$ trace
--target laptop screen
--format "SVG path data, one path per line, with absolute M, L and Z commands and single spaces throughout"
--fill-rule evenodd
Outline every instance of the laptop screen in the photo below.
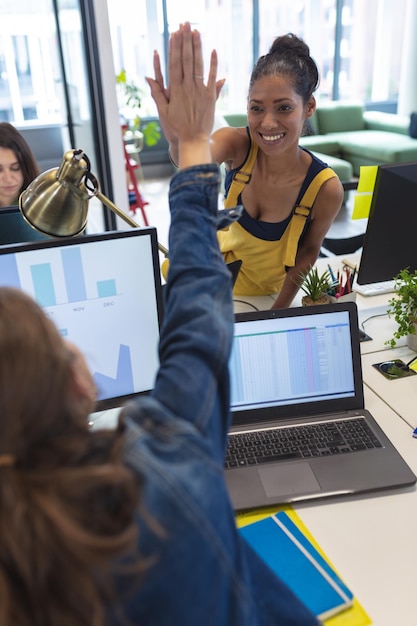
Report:
M 330 410 L 357 399 L 355 385 L 361 387 L 360 370 L 355 372 L 354 353 L 352 346 L 352 312 L 336 304 L 329 307 L 310 307 L 242 314 L 236 316 L 233 346 L 229 364 L 231 379 L 231 405 L 233 411 L 248 411 L 281 407 L 283 415 L 301 410 L 309 413 L 317 404 L 317 410 L 321 411 L 328 406 Z
M 1 245 L 24 242 L 43 240 L 48 240 L 47 236 L 36 230 L 25 220 L 18 206 L 12 206 L 8 207 L 0 207 L 0 243 Z
M 7 246 L 0 248 L 0 284 L 22 289 L 36 300 L 55 323 L 63 336 L 78 346 L 85 356 L 95 379 L 98 395 L 98 410 L 121 405 L 123 400 L 134 395 L 151 391 L 158 366 L 158 348 L 161 304 L 161 286 L 156 231 L 153 227 L 103 233 L 96 235 Z

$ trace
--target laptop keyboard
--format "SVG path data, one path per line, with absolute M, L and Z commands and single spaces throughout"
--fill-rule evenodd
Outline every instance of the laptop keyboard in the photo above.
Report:
M 319 457 L 344 454 L 369 449 L 383 447 L 363 417 L 344 420 L 263 430 L 232 434 L 228 438 L 228 445 L 225 463 L 225 468 L 232 468 L 262 464 L 283 460 Z

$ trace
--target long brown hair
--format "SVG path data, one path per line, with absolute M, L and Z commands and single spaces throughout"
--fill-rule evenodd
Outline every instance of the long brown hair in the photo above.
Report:
M 5 287 L 0 290 L 0 625 L 8 626 L 102 626 L 105 622 L 104 605 L 109 599 L 109 582 L 113 562 L 120 557 L 132 554 L 137 541 L 134 513 L 138 503 L 139 487 L 133 475 L 121 462 L 122 426 L 115 431 L 95 431 L 88 428 L 87 417 L 74 404 L 70 390 L 72 355 L 55 326 L 31 298 L 18 290 Z
M 0 147 L 6 148 L 13 151 L 20 166 L 23 177 L 23 184 L 20 191 L 21 193 L 40 172 L 36 159 L 30 147 L 22 135 L 14 126 L 7 122 L 0 122 Z

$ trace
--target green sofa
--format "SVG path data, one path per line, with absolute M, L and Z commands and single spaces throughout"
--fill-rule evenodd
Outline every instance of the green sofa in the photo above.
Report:
M 409 136 L 410 117 L 385 113 L 377 111 L 366 111 L 362 104 L 343 101 L 332 101 L 324 104 L 320 104 L 311 119 L 312 134 L 301 138 L 299 144 L 314 152 L 318 152 L 348 161 L 352 165 L 354 175 L 359 176 L 361 165 L 374 165 L 417 161 L 417 140 Z
M 311 150 L 317 157 L 328 164 L 336 173 L 346 188 L 347 188 L 353 177 L 353 168 L 350 162 L 338 157 L 335 149 L 333 154 L 324 150 L 311 148 Z M 233 114 L 224 114 L 224 118 L 230 126 L 242 127 L 247 125 L 247 117 L 245 113 L 239 114 L 235 113 Z M 334 142 L 330 142 L 330 148 L 334 149 Z M 322 147 L 326 147 L 324 143 Z
M 311 133 L 300 138 L 300 145 L 310 150 L 334 169 L 343 183 L 348 183 L 355 176 L 359 176 L 361 165 L 373 165 L 417 161 L 417 140 L 409 136 L 410 117 L 374 111 L 366 111 L 363 104 L 350 101 L 331 101 L 319 105 L 310 120 L 309 128 Z M 225 114 L 225 119 L 232 126 L 246 126 L 246 114 Z

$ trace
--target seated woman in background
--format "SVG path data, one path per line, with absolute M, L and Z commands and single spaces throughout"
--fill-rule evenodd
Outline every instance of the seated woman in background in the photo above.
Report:
M 343 187 L 335 173 L 322 162 L 298 144 L 305 122 L 313 115 L 316 105 L 313 94 L 319 84 L 319 72 L 306 44 L 295 35 L 289 34 L 277 38 L 266 55 L 261 57 L 253 69 L 250 81 L 247 108 L 248 128 L 224 127 L 215 132 L 211 139 L 212 160 L 226 165 L 226 209 L 242 203 L 244 208 L 241 218 L 219 234 L 220 247 L 226 263 L 242 259 L 242 266 L 234 288 L 235 295 L 277 295 L 273 308 L 288 307 L 297 293 L 300 274 L 307 272 L 316 261 L 324 238 L 343 202 Z M 165 119 L 160 115 L 161 126 L 170 144 L 170 153 L 174 163 L 179 156 L 176 141 Z M 155 67 L 161 86 L 163 81 L 158 57 L 155 55 Z
M 216 81 L 217 57 L 213 51 L 207 84 L 202 81 L 203 67 L 200 35 L 187 23 L 171 35 L 169 54 L 170 98 L 166 98 L 157 81 L 148 79 L 154 97 L 176 136 L 179 148 L 179 170 L 170 185 L 170 278 L 166 287 L 165 310 L 159 345 L 160 366 L 152 395 L 133 400 L 124 407 L 116 430 L 89 429 L 88 417 L 95 405 L 95 384 L 81 353 L 63 339 L 54 323 L 30 297 L 12 288 L 0 287 L 0 626 L 271 626 L 318 626 L 317 619 L 251 549 L 237 529 L 224 477 L 224 457 L 230 420 L 228 363 L 233 335 L 233 311 L 229 273 L 222 258 L 215 231 L 220 177 L 218 165 L 212 163 L 209 144 L 216 100 L 223 81 Z
M 10 124 L 6 122 L 0 122 L 0 208 L 17 205 L 20 194 L 40 172 L 34 156 L 28 144 L 20 132 Z

